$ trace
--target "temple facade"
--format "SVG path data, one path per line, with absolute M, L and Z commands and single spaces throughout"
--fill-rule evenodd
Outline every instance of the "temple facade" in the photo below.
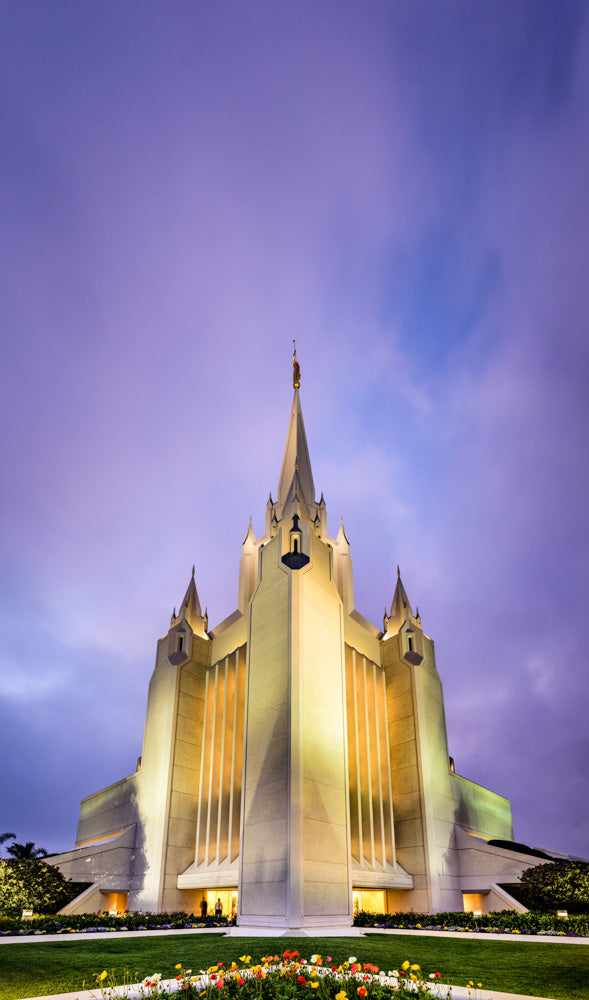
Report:
M 335 537 L 329 536 L 324 495 L 317 501 L 300 401 L 300 373 L 294 357 L 294 393 L 276 499 L 267 500 L 264 534 L 256 539 L 251 521 L 242 545 L 236 611 L 211 629 L 201 608 L 193 571 L 182 602 L 157 646 L 155 668 L 150 682 L 142 753 L 135 773 L 82 800 L 75 848 L 51 859 L 69 877 L 90 887 L 67 908 L 71 912 L 117 910 L 202 912 L 219 904 L 240 926 L 298 928 L 350 926 L 356 908 L 393 912 L 520 908 L 502 886 L 535 861 L 504 845 L 514 838 L 509 801 L 455 773 L 448 747 L 442 686 L 436 667 L 434 647 L 408 597 L 399 572 L 390 608 L 379 628 L 355 611 L 350 544 L 342 522 Z

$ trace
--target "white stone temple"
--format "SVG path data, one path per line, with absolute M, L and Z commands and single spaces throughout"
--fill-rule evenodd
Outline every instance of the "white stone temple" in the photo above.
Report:
M 456 773 L 448 751 L 443 693 L 431 638 L 427 636 L 398 575 L 391 607 L 380 629 L 355 611 L 350 544 L 342 523 L 335 538 L 328 533 L 325 499 L 317 500 L 299 396 L 300 371 L 294 355 L 294 393 L 276 498 L 267 501 L 264 534 L 256 539 L 251 522 L 241 548 L 237 610 L 211 629 L 202 612 L 193 573 L 178 612 L 157 645 L 155 666 L 149 687 L 143 748 L 136 772 L 82 800 L 75 848 L 51 859 L 69 878 L 91 884 L 67 909 L 68 913 L 116 910 L 201 912 L 204 899 L 211 913 L 217 900 L 241 927 L 300 928 L 351 926 L 356 908 L 381 912 L 521 908 L 502 887 L 538 860 L 487 840 L 513 841 L 510 802 Z

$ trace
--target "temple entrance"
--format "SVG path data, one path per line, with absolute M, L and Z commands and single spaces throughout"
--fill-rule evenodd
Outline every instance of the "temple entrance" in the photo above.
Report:
M 216 889 L 204 890 L 202 895 L 206 899 L 207 905 L 207 917 L 214 917 L 217 901 L 220 900 L 222 908 L 222 916 L 230 919 L 234 918 L 237 912 L 237 898 L 238 900 L 237 888 L 231 888 L 227 889 Z
M 386 913 L 386 890 L 373 890 L 363 889 L 361 890 L 353 890 L 353 910 L 355 915 L 361 910 L 366 912 L 375 913 Z

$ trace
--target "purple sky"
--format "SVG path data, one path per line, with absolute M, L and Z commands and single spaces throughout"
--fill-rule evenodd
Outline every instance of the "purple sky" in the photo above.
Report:
M 261 535 L 268 491 L 276 492 L 291 402 L 291 340 L 295 336 L 302 373 L 301 396 L 317 491 L 324 491 L 332 535 L 342 513 L 354 559 L 356 608 L 378 626 L 393 594 L 398 562 L 409 597 L 434 641 L 445 693 L 449 742 L 458 772 L 511 798 L 517 840 L 589 857 L 589 612 L 589 320 L 589 9 L 573 2 L 325 2 L 28 2 L 5 0 L 0 11 L 1 483 L 0 504 L 0 747 L 3 769 L 0 827 L 56 851 L 73 845 L 80 798 L 130 773 L 141 750 L 146 696 L 158 639 L 185 590 L 194 562 L 200 598 L 213 626 L 236 608 L 238 562 L 249 517 Z

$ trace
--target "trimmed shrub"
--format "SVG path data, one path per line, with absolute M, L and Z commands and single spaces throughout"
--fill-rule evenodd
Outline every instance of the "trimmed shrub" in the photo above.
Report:
M 471 912 L 417 913 L 407 912 L 379 914 L 362 911 L 356 914 L 354 921 L 355 926 L 371 927 L 380 927 L 389 929 L 402 928 L 421 930 L 441 930 L 450 931 L 545 935 L 589 936 L 589 914 L 576 915 L 567 920 L 557 918 L 555 912 L 549 913 L 531 912 L 522 914 L 511 910 L 504 910 L 476 916 Z
M 117 931 L 171 929 L 191 929 L 207 927 L 225 928 L 233 922 L 226 917 L 216 918 L 209 916 L 203 921 L 201 917 L 183 912 L 153 914 L 136 912 L 114 915 L 107 912 L 98 913 L 49 916 L 36 914 L 32 920 L 23 922 L 18 917 L 0 916 L 0 935 L 13 934 L 41 934 L 68 933 L 72 931 L 87 933 L 98 931 Z
M 31 909 L 36 912 L 54 913 L 72 897 L 64 876 L 57 868 L 42 861 L 9 859 L 0 861 L 0 914 L 15 917 L 20 916 L 23 909 Z
M 520 878 L 525 905 L 544 912 L 559 909 L 565 909 L 570 913 L 581 913 L 589 911 L 589 863 L 581 861 L 559 860 L 543 865 L 539 865 L 525 870 Z

